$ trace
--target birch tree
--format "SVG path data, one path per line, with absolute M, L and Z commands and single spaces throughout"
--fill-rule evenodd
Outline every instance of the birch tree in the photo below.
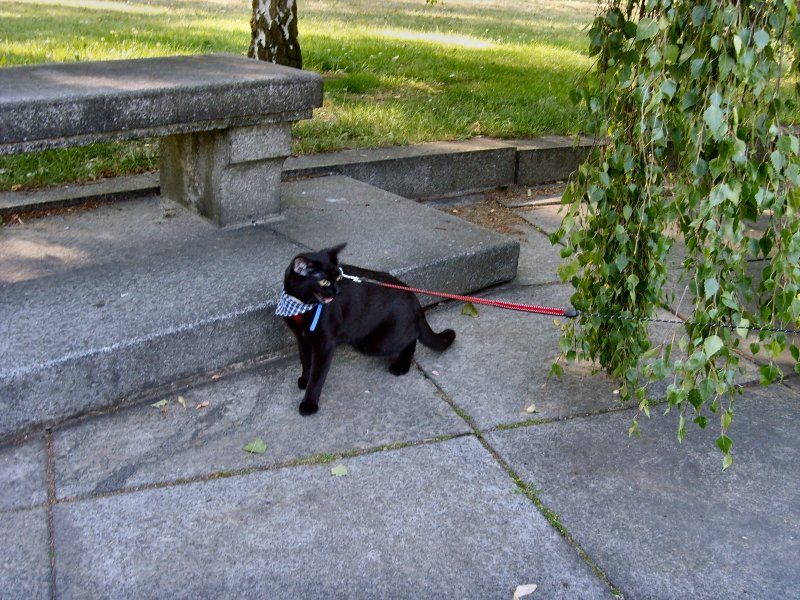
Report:
M 683 439 L 689 418 L 702 429 L 718 419 L 717 445 L 724 454 L 723 467 L 733 462 L 728 428 L 733 417 L 743 346 L 761 360 L 760 377 L 764 386 L 782 378 L 777 360 L 788 350 L 800 374 L 800 340 L 786 334 L 800 326 L 800 140 L 795 127 L 800 87 L 797 80 L 800 32 L 795 0 L 756 0 L 724 2 L 713 0 L 608 0 L 589 32 L 591 55 L 596 57 L 597 79 L 577 92 L 599 134 L 610 139 L 577 171 L 562 200 L 567 212 L 553 240 L 563 242 L 561 276 L 576 288 L 572 300 L 582 317 L 568 324 L 562 347 L 567 359 L 597 360 L 621 384 L 620 395 L 625 400 L 637 399 L 641 413 L 649 414 L 650 400 L 645 393 L 650 382 L 667 381 L 666 406 L 679 414 L 678 439 Z M 668 304 L 668 255 L 673 242 L 668 232 L 678 232 L 686 245 L 687 321 L 674 353 L 672 342 L 657 347 L 649 339 L 647 323 L 660 305 Z M 762 235 L 749 226 L 759 220 L 768 223 Z M 756 271 L 750 261 L 757 260 L 765 266 Z
M 249 57 L 297 68 L 302 68 L 302 59 L 300 46 L 298 40 L 297 15 L 297 7 L 296 0 L 252 0 L 253 12 L 251 19 L 251 43 L 248 53 Z

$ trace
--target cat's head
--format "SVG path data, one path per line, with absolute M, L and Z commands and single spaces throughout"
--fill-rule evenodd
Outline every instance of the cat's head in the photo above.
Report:
M 340 291 L 339 283 L 342 277 L 338 261 L 338 253 L 347 245 L 344 243 L 337 246 L 314 253 L 306 253 L 296 256 L 291 262 L 285 273 L 284 288 L 287 293 L 308 304 L 321 303 L 329 304 Z

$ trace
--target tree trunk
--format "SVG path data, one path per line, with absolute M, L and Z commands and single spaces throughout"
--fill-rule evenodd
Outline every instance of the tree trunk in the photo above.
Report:
M 300 46 L 298 41 L 297 12 L 296 0 L 253 0 L 253 14 L 251 20 L 251 30 L 252 36 L 250 48 L 248 52 L 249 57 L 297 68 L 302 68 L 302 60 Z

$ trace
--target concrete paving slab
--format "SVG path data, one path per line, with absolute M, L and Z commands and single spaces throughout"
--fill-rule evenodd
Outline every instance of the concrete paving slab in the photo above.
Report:
M 557 231 L 560 226 L 564 214 L 563 209 L 560 205 L 535 205 L 515 209 L 515 212 L 524 219 L 549 235 Z
M 434 328 L 452 327 L 457 333 L 456 342 L 441 356 L 423 349 L 418 352 L 417 361 L 429 376 L 464 410 L 470 415 L 480 429 L 534 419 L 552 419 L 587 413 L 616 406 L 619 397 L 613 393 L 617 386 L 602 375 L 592 376 L 589 367 L 566 365 L 564 377 L 550 379 L 548 375 L 553 361 L 560 353 L 558 342 L 561 334 L 552 317 L 478 306 L 479 317 L 461 315 L 462 304 L 430 313 L 429 320 Z M 550 285 L 501 290 L 486 297 L 525 303 L 563 308 L 567 306 L 572 287 L 562 285 Z M 533 403 L 537 413 L 526 412 Z
M 457 333 L 456 343 L 445 353 L 440 356 L 423 348 L 417 353 L 417 362 L 454 402 L 473 418 L 477 426 L 482 429 L 532 420 L 558 419 L 622 407 L 617 393 L 619 385 L 588 363 L 564 364 L 564 377 L 549 377 L 551 365 L 561 353 L 559 346 L 561 330 L 552 317 L 478 306 L 479 317 L 471 317 L 461 314 L 463 304 L 459 303 L 430 313 L 429 320 L 434 328 L 453 328 Z M 559 284 L 518 288 L 510 286 L 488 294 L 488 298 L 560 308 L 568 306 L 573 289 L 568 285 Z M 655 345 L 671 341 L 676 331 L 679 337 L 683 326 L 656 322 L 650 328 L 651 339 Z M 743 360 L 745 372 L 737 381 L 742 384 L 758 380 L 757 366 Z M 655 382 L 648 391 L 649 397 L 656 401 L 663 400 L 668 382 Z M 661 319 L 677 319 L 671 314 L 660 309 L 656 316 Z M 676 345 L 673 356 L 677 357 L 681 354 Z M 530 405 L 535 405 L 536 412 L 527 412 Z
M 510 598 L 517 584 L 536 583 L 541 598 L 610 598 L 608 590 L 526 498 L 472 436 L 445 442 L 371 454 L 343 461 L 348 475 L 334 478 L 330 465 L 291 468 L 214 481 L 156 489 L 57 505 L 54 509 L 57 597 L 105 597 L 424 598 Z
M 0 446 L 0 512 L 13 509 L 26 508 L 44 504 L 47 500 L 47 451 L 44 435 L 39 434 L 20 442 Z
M 523 234 L 517 272 L 514 282 L 519 285 L 529 285 L 553 283 L 560 282 L 557 270 L 562 261 L 559 252 L 560 246 L 553 246 L 546 235 L 538 229 L 530 225 L 517 225 L 516 227 Z
M 627 598 L 795 598 L 800 585 L 796 556 L 800 555 L 800 496 L 796 493 L 800 476 L 800 458 L 795 427 L 800 414 L 800 397 L 777 385 L 767 390 L 752 388 L 738 401 L 731 431 L 735 464 L 724 473 L 721 468 L 722 457 L 712 441 L 720 433 L 717 425 L 703 432 L 691 424 L 683 444 L 676 442 L 677 414 L 640 419 L 641 438 L 629 439 L 627 432 L 633 411 L 600 415 L 488 434 L 487 440 L 525 481 L 536 488 L 543 502 L 554 512 L 579 545 L 587 552 Z
M 318 248 L 348 242 L 348 246 L 340 255 L 340 261 L 375 270 L 389 271 L 413 286 L 454 293 L 480 289 L 512 279 L 516 273 L 519 245 L 517 241 L 477 226 L 451 215 L 348 178 L 333 176 L 283 184 L 283 221 L 272 224 L 273 229 L 304 245 Z M 421 301 L 431 303 L 432 299 L 423 297 Z
M 415 370 L 400 378 L 389 373 L 386 360 L 362 356 L 346 348 L 339 348 L 323 392 L 320 412 L 311 417 L 300 417 L 297 407 L 303 395 L 295 383 L 301 371 L 297 357 L 274 360 L 253 370 L 197 386 L 184 393 L 185 408 L 178 403 L 177 395 L 168 396 L 169 404 L 162 409 L 152 407 L 150 402 L 66 426 L 54 432 L 53 441 L 57 498 L 63 498 L 153 484 L 282 463 L 324 453 L 331 454 L 425 440 L 444 435 L 467 433 L 468 427 L 439 396 L 434 386 Z M 241 449 L 258 436 L 267 444 L 266 454 L 248 454 Z M 195 407 L 206 401 L 208 406 L 199 410 Z
M 4 513 L 0 511 L 0 597 L 11 599 L 44 599 L 51 598 L 51 580 L 49 554 L 49 541 L 47 527 L 47 518 L 45 508 Z

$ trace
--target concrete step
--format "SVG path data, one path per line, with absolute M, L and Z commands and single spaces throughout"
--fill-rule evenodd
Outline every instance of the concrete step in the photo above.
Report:
M 343 261 L 369 268 L 390 271 L 412 285 L 456 293 L 470 292 L 514 278 L 520 246 L 517 242 L 421 204 L 339 175 L 283 183 L 283 218 L 263 226 L 220 230 L 182 207 L 155 196 L 102 206 L 95 210 L 46 218 L 3 229 L 0 259 L 0 440 L 23 430 L 126 402 L 142 390 L 288 347 L 294 343 L 280 320 L 272 316 L 285 268 L 295 253 L 347 241 Z
M 583 137 L 576 140 L 565 136 L 544 136 L 536 138 L 515 140 L 476 138 L 464 141 L 434 142 L 395 147 L 354 149 L 291 157 L 283 165 L 283 179 L 336 174 L 352 178 L 407 198 L 423 199 L 462 194 L 515 184 L 536 185 L 566 180 L 586 157 L 594 143 L 591 139 Z M 102 180 L 83 185 L 71 185 L 35 191 L 0 192 L 0 216 L 31 210 L 47 210 L 86 202 L 159 193 L 158 172 Z

